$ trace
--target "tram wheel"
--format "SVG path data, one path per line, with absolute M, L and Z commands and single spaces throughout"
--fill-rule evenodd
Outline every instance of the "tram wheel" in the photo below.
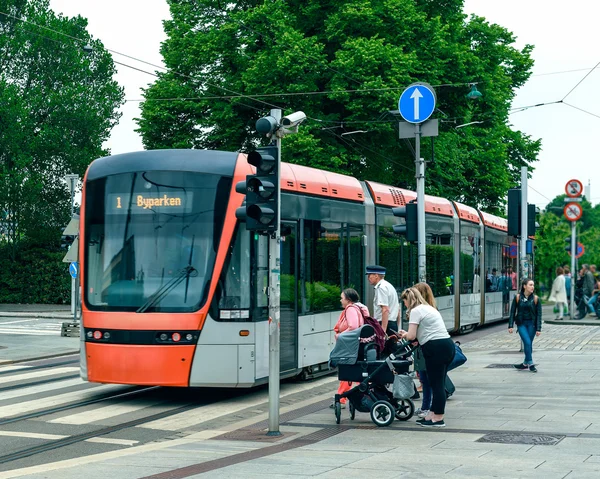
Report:
M 394 421 L 395 415 L 395 411 L 393 406 L 387 401 L 383 400 L 379 400 L 374 403 L 370 411 L 371 419 L 377 426 L 381 427 L 385 427 L 390 425 Z
M 414 413 L 414 403 L 409 399 L 404 399 L 402 400 L 398 400 L 398 404 L 396 409 L 395 418 L 402 421 L 406 421 L 413 417 Z

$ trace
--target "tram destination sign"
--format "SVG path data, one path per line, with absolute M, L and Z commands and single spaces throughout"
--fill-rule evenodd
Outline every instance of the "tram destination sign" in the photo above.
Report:
M 139 214 L 156 212 L 177 214 L 190 212 L 193 205 L 193 192 L 185 191 L 187 192 L 167 193 L 160 194 L 154 193 L 150 194 L 146 193 L 120 193 L 107 195 L 107 203 L 106 208 L 107 214 Z

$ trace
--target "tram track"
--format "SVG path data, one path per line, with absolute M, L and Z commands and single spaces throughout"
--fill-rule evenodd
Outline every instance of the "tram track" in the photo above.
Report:
M 120 424 L 105 427 L 92 431 L 50 441 L 44 444 L 25 448 L 5 455 L 0 455 L 0 464 L 5 464 L 29 457 L 47 452 L 119 431 L 127 429 L 170 417 L 182 413 L 213 404 L 225 398 L 219 395 L 206 402 L 198 403 L 198 401 L 190 402 L 181 406 L 140 418 L 124 422 Z M 121 398 L 136 393 L 145 392 L 159 387 L 150 387 L 142 390 L 79 403 L 55 409 L 42 411 L 26 415 L 0 422 L 1 425 L 54 413 L 67 408 L 76 407 L 118 397 Z
M 0 464 L 4 464 L 21 459 L 56 449 L 115 432 L 137 426 L 194 409 L 200 406 L 196 403 L 190 403 L 170 410 L 129 421 L 118 425 L 107 427 L 94 431 L 75 435 L 60 439 L 54 440 L 44 444 L 27 448 L 8 454 L 0 456 Z
M 17 384 L 0 388 L 0 393 L 13 390 L 21 389 L 48 384 L 61 381 L 72 379 L 80 377 L 80 374 L 71 374 L 69 375 L 65 375 L 36 381 Z
M 117 394 L 109 393 L 87 400 L 41 410 L 1 420 L 0 421 L 0 426 L 20 422 L 26 420 L 33 419 L 56 413 L 90 405 L 109 400 L 128 398 L 153 390 L 159 389 L 159 386 L 153 386 L 144 388 L 134 387 L 129 390 L 130 391 L 121 392 Z

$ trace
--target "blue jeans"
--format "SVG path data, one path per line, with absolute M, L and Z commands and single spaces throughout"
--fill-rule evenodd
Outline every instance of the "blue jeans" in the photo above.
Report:
M 596 312 L 594 306 L 595 303 L 598 298 L 599 294 L 595 294 L 588 300 L 587 305 L 589 309 L 591 314 L 596 314 Z
M 518 332 L 520 336 L 523 343 L 525 356 L 524 365 L 533 365 L 532 354 L 532 345 L 536 334 L 536 330 L 534 322 L 535 321 L 524 321 L 524 322 L 518 326 Z
M 418 371 L 420 381 L 422 385 L 422 401 L 421 410 L 431 410 L 432 394 L 431 385 L 430 385 L 426 370 Z

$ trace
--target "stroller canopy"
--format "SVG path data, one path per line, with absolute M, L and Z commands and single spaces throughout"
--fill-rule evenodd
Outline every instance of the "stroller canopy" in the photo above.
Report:
M 330 358 L 329 362 L 331 367 L 336 367 L 341 364 L 346 365 L 353 365 L 358 361 L 359 353 L 361 349 L 361 344 L 368 342 L 368 339 L 373 339 L 374 331 L 370 325 L 364 325 L 359 328 L 341 333 L 338 337 L 335 345 L 330 354 Z

